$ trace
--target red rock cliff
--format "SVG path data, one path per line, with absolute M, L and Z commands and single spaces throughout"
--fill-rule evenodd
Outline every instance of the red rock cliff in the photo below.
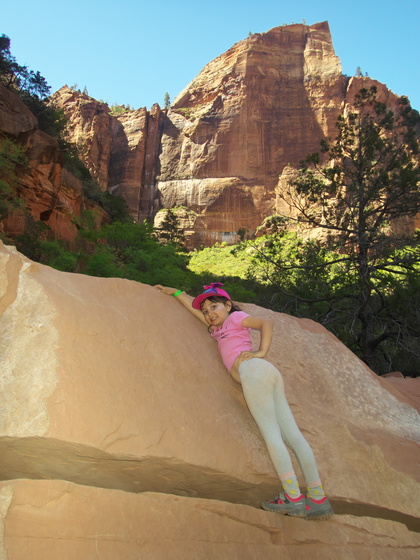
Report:
M 85 163 L 103 188 L 122 195 L 128 203 L 133 218 L 139 220 L 152 216 L 161 208 L 188 207 L 187 241 L 190 248 L 222 241 L 235 243 L 239 228 L 254 231 L 264 218 L 276 211 L 276 192 L 279 177 L 287 166 L 295 166 L 308 154 L 318 149 L 323 136 L 334 137 L 337 117 L 358 86 L 372 81 L 368 78 L 354 78 L 350 81 L 342 74 L 340 62 L 334 51 L 328 23 L 324 22 L 310 26 L 296 25 L 277 27 L 267 32 L 248 37 L 208 64 L 192 82 L 178 95 L 169 111 L 161 111 L 157 104 L 149 111 L 142 109 L 111 117 L 107 106 L 64 87 L 54 97 L 63 108 L 70 121 L 71 139 L 80 146 Z M 397 99 L 386 87 L 375 82 L 383 96 L 392 103 Z
M 123 196 L 127 203 L 131 214 L 135 220 L 141 220 L 154 212 L 154 201 L 150 194 L 150 186 L 154 184 L 157 170 L 158 155 L 164 114 L 156 103 L 149 112 L 144 108 L 133 111 L 128 111 L 117 116 L 112 115 L 107 105 L 65 86 L 53 95 L 54 102 L 63 109 L 68 120 L 69 140 L 78 146 L 81 158 L 93 176 L 104 190 L 108 189 L 111 193 Z
M 36 221 L 41 221 L 59 238 L 71 242 L 77 233 L 77 229 L 73 221 L 74 217 L 80 216 L 82 210 L 94 207 L 83 196 L 81 182 L 71 173 L 62 167 L 62 156 L 57 140 L 39 129 L 37 120 L 20 98 L 0 84 L 0 138 L 11 139 L 22 146 L 29 162 L 25 166 L 21 166 L 17 172 L 17 195 L 24 200 L 31 216 Z M 16 210 L 0 223 L 0 230 L 13 237 L 24 233 L 28 226 L 26 222 L 26 213 L 21 210 Z M 100 209 L 95 206 L 101 220 L 105 216 Z

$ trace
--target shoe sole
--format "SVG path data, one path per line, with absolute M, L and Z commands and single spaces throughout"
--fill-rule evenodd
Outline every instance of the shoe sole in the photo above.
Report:
M 259 506 L 265 511 L 266 511 L 292 517 L 302 518 L 306 518 L 307 515 L 306 512 L 298 513 L 294 513 L 282 511 L 283 510 L 272 509 L 263 505 Z
M 307 520 L 320 521 L 331 519 L 334 515 L 334 513 L 332 510 L 330 511 L 308 514 L 305 516 Z

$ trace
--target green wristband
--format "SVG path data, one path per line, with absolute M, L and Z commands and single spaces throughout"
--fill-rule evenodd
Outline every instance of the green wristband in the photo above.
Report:
M 183 291 L 181 290 L 177 290 L 176 292 L 172 294 L 175 298 L 179 296 L 179 295 L 183 293 Z

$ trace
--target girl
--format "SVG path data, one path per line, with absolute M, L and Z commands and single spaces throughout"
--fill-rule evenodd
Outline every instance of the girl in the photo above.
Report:
M 264 438 L 270 457 L 282 484 L 283 490 L 274 500 L 264 501 L 261 505 L 262 509 L 286 515 L 314 520 L 328 519 L 334 515 L 330 503 L 324 493 L 312 450 L 297 426 L 285 395 L 282 375 L 272 364 L 264 359 L 271 346 L 273 326 L 271 321 L 252 317 L 235 306 L 227 292 L 221 289 L 222 283 L 213 283 L 209 286 L 205 286 L 205 291 L 194 299 L 183 291 L 159 285 L 154 286 L 163 293 L 173 296 L 192 313 L 208 326 L 209 333 L 217 342 L 223 363 L 234 379 L 241 384 L 246 403 Z M 302 496 L 286 444 L 292 449 L 298 460 L 307 484 L 307 497 Z M 249 329 L 256 329 L 261 332 L 259 350 L 253 350 Z

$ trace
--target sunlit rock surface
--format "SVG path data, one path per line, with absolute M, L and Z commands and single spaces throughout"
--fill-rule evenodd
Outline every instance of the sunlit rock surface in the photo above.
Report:
M 3 244 L 0 253 L 0 362 L 1 382 L 0 441 L 1 511 L 5 521 L 5 548 L 8 560 L 19 559 L 29 531 L 37 531 L 38 522 L 45 528 L 38 558 L 58 558 L 56 551 L 77 541 L 73 553 L 87 558 L 94 541 L 111 552 L 124 545 L 140 554 L 152 548 L 157 559 L 157 540 L 162 539 L 162 519 L 172 519 L 168 529 L 181 540 L 176 558 L 188 557 L 198 547 L 188 528 L 179 529 L 178 512 L 207 535 L 202 546 L 212 555 L 216 545 L 225 559 L 239 557 L 248 546 L 248 557 L 263 558 L 264 549 L 274 558 L 282 546 L 297 546 L 282 531 L 296 530 L 303 551 L 316 550 L 315 533 L 332 558 L 345 558 L 345 538 L 354 539 L 363 530 L 366 548 L 383 546 L 389 558 L 411 558 L 398 550 L 412 546 L 419 513 L 419 416 L 394 387 L 392 395 L 381 381 L 332 335 L 315 322 L 297 319 L 248 304 L 242 306 L 247 312 L 274 320 L 275 336 L 269 357 L 285 376 L 288 397 L 299 426 L 313 447 L 325 488 L 337 514 L 332 521 L 314 525 L 304 520 L 282 519 L 257 509 L 261 500 L 274 496 L 280 487 L 262 440 L 244 402 L 241 389 L 224 370 L 215 345 L 204 327 L 175 300 L 146 285 L 122 279 L 102 279 L 60 272 L 32 262 Z M 145 503 L 149 542 L 133 537 Z M 394 533 L 398 535 L 391 553 L 387 543 Z M 244 541 L 243 524 L 254 526 Z M 121 527 L 105 538 L 110 524 Z M 221 543 L 227 530 L 229 545 Z

